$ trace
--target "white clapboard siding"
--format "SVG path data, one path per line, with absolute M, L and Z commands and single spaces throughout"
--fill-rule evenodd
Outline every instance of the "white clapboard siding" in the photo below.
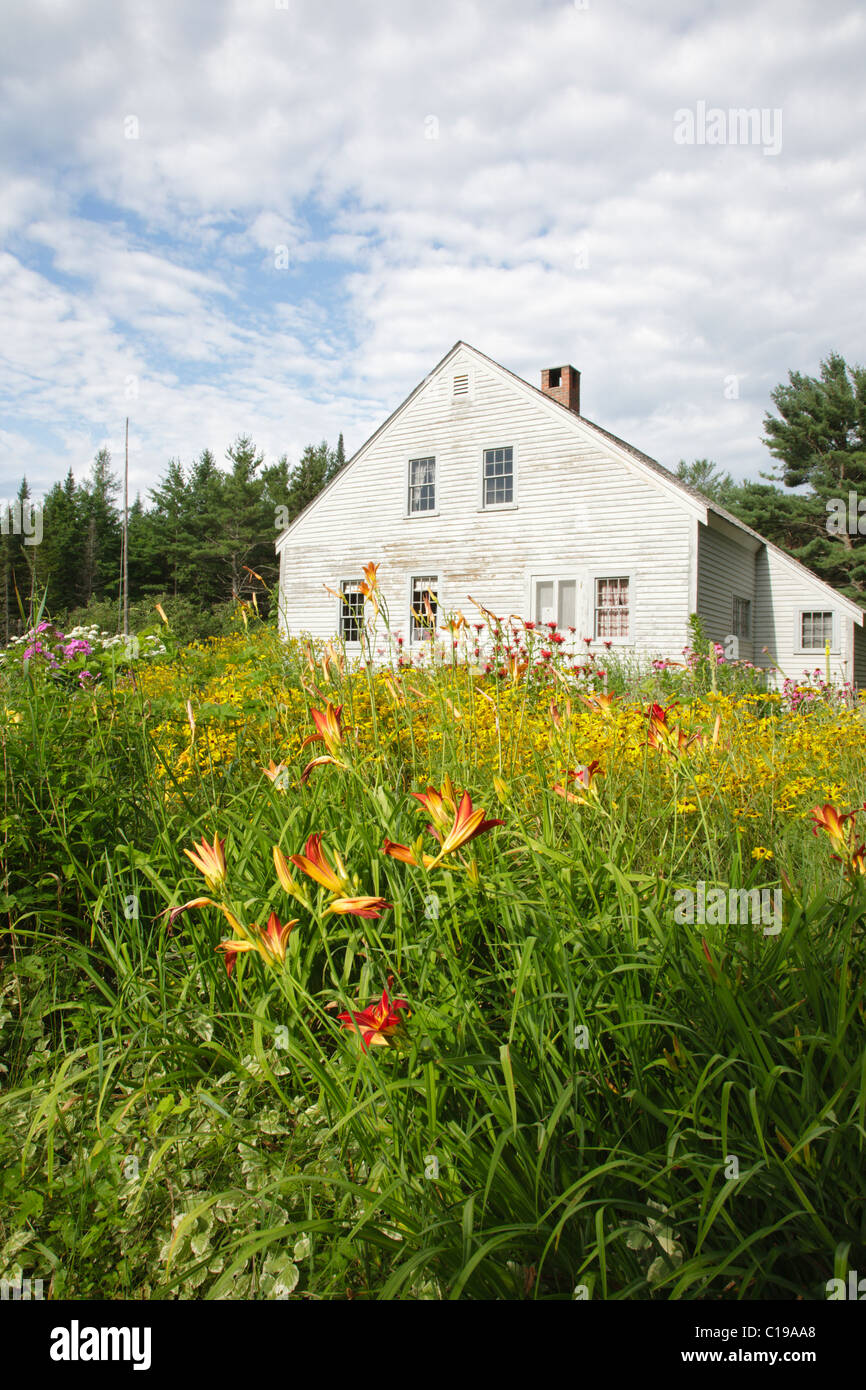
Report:
M 536 390 L 470 346 L 459 342 L 280 538 L 280 620 L 283 631 L 327 639 L 338 633 L 341 582 L 361 579 L 364 564 L 376 561 L 394 632 L 410 652 L 410 596 L 413 577 L 436 577 L 440 618 L 457 609 L 473 620 L 472 600 L 500 616 L 536 617 L 534 584 L 543 579 L 574 580 L 577 594 L 575 646 L 594 634 L 594 598 L 597 579 L 627 576 L 630 582 L 629 640 L 614 645 L 644 657 L 682 658 L 690 612 L 699 611 L 708 639 L 724 643 L 732 634 L 734 597 L 751 600 L 752 640 L 740 638 L 739 657 L 795 677 L 824 663 L 823 653 L 800 651 L 798 632 L 802 609 L 835 612 L 833 674 L 866 685 L 866 641 L 862 611 L 742 524 L 637 451 Z M 483 450 L 504 446 L 514 449 L 517 496 L 513 507 L 485 511 L 482 505 Z M 408 460 L 433 456 L 436 460 L 436 511 L 408 516 Z
M 366 561 L 379 562 L 379 583 L 389 602 L 392 627 L 408 639 L 411 577 L 438 575 L 440 612 L 458 609 L 473 618 L 470 597 L 499 615 L 532 615 L 532 580 L 547 577 L 576 580 L 578 588 L 577 640 L 593 633 L 595 579 L 628 575 L 632 602 L 630 646 L 644 653 L 679 656 L 686 641 L 694 550 L 694 502 L 646 478 L 579 419 L 478 356 L 463 349 L 447 362 L 447 369 L 433 376 L 290 530 L 281 553 L 281 618 L 288 631 L 329 638 L 337 630 L 339 601 L 326 591 L 359 576 Z M 512 446 L 515 456 L 517 506 L 485 512 L 481 505 L 482 451 L 497 446 Z M 428 456 L 436 457 L 437 515 L 407 516 L 408 460 Z M 469 394 L 453 399 L 452 378 L 469 374 Z
M 796 679 L 819 668 L 823 675 L 825 668 L 825 651 L 803 651 L 800 639 L 800 617 L 803 611 L 832 611 L 834 615 L 834 638 L 830 659 L 831 673 L 836 680 L 852 680 L 854 676 L 854 621 L 849 602 L 773 547 L 766 545 L 757 557 L 756 578 L 757 617 L 755 630 L 757 650 L 768 648 L 769 659 L 787 676 Z
M 754 662 L 759 665 L 764 664 L 754 656 L 756 553 L 760 545 L 746 533 L 731 534 L 735 529 L 710 514 L 709 525 L 699 524 L 698 545 L 698 599 L 697 608 L 707 639 L 724 645 L 734 632 L 733 621 L 734 598 L 746 599 L 751 605 L 751 639 L 739 638 L 739 659 Z

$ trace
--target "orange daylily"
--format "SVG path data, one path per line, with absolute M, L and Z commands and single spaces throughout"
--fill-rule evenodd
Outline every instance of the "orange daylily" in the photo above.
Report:
M 854 812 L 841 813 L 831 804 L 827 803 L 822 807 L 814 807 L 811 813 L 813 821 L 813 834 L 817 834 L 819 828 L 824 829 L 827 833 L 836 849 L 841 850 L 847 855 L 853 830 Z
M 596 796 L 597 790 L 594 785 L 597 778 L 604 775 L 599 762 L 594 759 L 589 765 L 573 770 L 568 770 L 564 776 L 564 784 L 554 784 L 553 791 L 571 802 L 584 805 L 589 804 L 586 797 L 575 794 L 567 789 L 567 782 L 576 782 L 590 793 Z
M 549 711 L 554 728 L 559 732 L 563 726 L 563 718 L 559 708 L 554 700 L 550 701 Z M 566 698 L 565 703 L 565 716 L 568 721 L 572 718 L 572 707 L 570 698 Z
M 315 833 L 308 838 L 304 855 L 291 855 L 291 862 L 309 877 L 326 889 L 333 896 L 324 911 L 340 914 L 353 914 L 368 918 L 377 917 L 392 904 L 380 897 L 352 894 L 353 885 L 341 857 L 336 851 L 332 851 L 333 866 L 321 847 L 321 834 Z M 288 868 L 280 851 L 275 846 L 274 857 L 278 875 L 287 890 L 303 900 L 288 872 Z M 285 866 L 285 882 L 283 876 L 283 866 Z
M 167 908 L 160 915 L 168 916 L 169 926 L 173 925 L 178 916 L 190 909 L 202 907 L 206 905 L 214 906 L 223 913 L 233 930 L 241 933 L 243 929 L 239 921 L 225 905 L 207 897 L 197 897 L 175 908 Z
M 324 710 L 311 709 L 310 714 L 316 728 L 316 733 L 308 736 L 300 746 L 304 747 L 311 743 L 318 741 L 324 742 L 330 753 L 335 756 L 343 744 L 342 719 L 342 712 L 343 706 L 334 707 L 329 699 Z
M 393 843 L 386 838 L 382 852 L 407 863 L 429 869 L 439 864 L 443 858 L 486 831 L 498 825 L 505 824 L 502 820 L 486 820 L 484 809 L 473 807 L 469 793 L 464 791 L 459 801 L 450 779 L 446 774 L 441 791 L 429 786 L 426 792 L 412 794 L 427 811 L 433 823 L 428 828 L 440 845 L 439 854 L 434 858 L 421 852 L 420 840 L 414 847 Z
M 288 780 L 288 769 L 285 764 L 281 763 L 277 764 L 271 759 L 267 768 L 263 768 L 264 775 L 271 781 L 277 791 L 284 792 L 287 790 Z
M 367 918 L 376 918 L 393 905 L 382 897 L 364 896 L 356 897 L 342 897 L 332 900 L 325 910 L 337 914 L 352 914 Z
M 507 659 L 503 668 L 514 685 L 518 684 L 527 672 L 529 665 L 528 661 L 519 659 L 516 655 L 512 654 Z
M 679 726 L 668 723 L 668 717 L 675 706 L 663 707 L 654 702 L 649 712 L 649 722 L 648 741 L 649 745 L 661 751 L 669 753 L 685 754 L 691 745 L 702 741 L 702 736 L 698 731 L 690 737 Z
M 422 842 L 420 838 L 413 847 L 393 842 L 386 838 L 382 848 L 382 852 L 400 861 L 416 867 L 430 868 L 437 862 L 434 857 L 422 852 Z
M 502 820 L 485 820 L 483 808 L 473 809 L 471 798 L 468 792 L 464 791 L 451 827 L 443 841 L 434 829 L 434 834 L 441 844 L 440 857 L 451 853 L 477 836 L 496 826 L 504 824 Z
M 842 813 L 828 803 L 821 807 L 816 807 L 812 809 L 813 833 L 817 835 L 819 828 L 826 831 L 837 852 L 831 856 L 843 863 L 847 874 L 852 877 L 866 875 L 866 844 L 856 844 L 856 811 Z
M 408 1010 L 407 1001 L 399 999 L 390 1000 L 388 992 L 393 983 L 393 977 L 389 975 L 387 984 L 379 1001 L 360 1012 L 347 1012 L 337 1015 L 342 1027 L 359 1034 L 362 1045 L 365 1049 L 372 1045 L 388 1045 L 388 1039 L 396 1033 L 401 1023 L 401 1010 Z
M 345 668 L 344 656 L 336 650 L 332 642 L 328 640 L 325 644 L 321 660 L 322 675 L 324 683 L 329 683 L 331 678 L 331 666 L 334 666 L 339 676 L 343 676 Z
M 297 897 L 303 901 L 303 896 L 297 883 L 290 873 L 286 858 L 279 846 L 273 846 L 273 857 L 278 879 L 284 890 L 291 895 Z
M 211 890 L 224 883 L 226 878 L 226 864 L 224 852 L 225 839 L 221 839 L 215 834 L 213 844 L 209 844 L 202 835 L 201 845 L 196 845 L 193 850 L 185 849 L 184 852 L 198 868 L 204 877 L 207 885 Z
M 580 697 L 590 710 L 597 713 L 600 713 L 606 717 L 610 716 L 613 707 L 617 700 L 617 696 L 612 694 L 595 694 L 587 695 L 580 692 Z M 656 706 L 653 708 L 660 708 Z
M 379 608 L 378 596 L 379 592 L 378 571 L 379 563 L 369 562 L 363 568 L 364 580 L 359 586 L 359 591 L 372 605 L 374 611 L 378 616 Z
M 329 763 L 345 769 L 347 764 L 336 756 L 343 746 L 342 713 L 343 706 L 335 707 L 328 701 L 324 710 L 311 709 L 310 713 L 317 732 L 308 736 L 301 744 L 302 748 L 311 743 L 320 741 L 325 743 L 329 753 L 312 760 L 302 772 L 301 781 L 306 781 L 313 767 Z
M 413 797 L 419 801 L 426 810 L 436 828 L 441 831 L 447 831 L 453 822 L 457 809 L 456 794 L 449 776 L 446 772 L 441 791 L 429 785 L 425 793 L 412 793 Z
M 467 621 L 464 615 L 458 610 L 454 613 L 449 615 L 441 629 L 444 632 L 449 633 L 454 639 L 460 631 L 467 627 Z
M 276 914 L 271 911 L 266 929 L 259 928 L 254 922 L 247 930 L 250 935 L 233 938 L 219 943 L 214 949 L 225 953 L 227 972 L 231 976 L 238 955 L 247 952 L 257 952 L 268 964 L 285 963 L 288 941 L 292 929 L 297 923 L 297 918 L 281 924 Z
M 314 833 L 309 836 L 304 854 L 291 855 L 291 862 L 305 874 L 330 892 L 341 896 L 348 885 L 348 876 L 345 866 L 336 851 L 333 852 L 336 868 L 332 866 L 321 847 L 321 833 Z

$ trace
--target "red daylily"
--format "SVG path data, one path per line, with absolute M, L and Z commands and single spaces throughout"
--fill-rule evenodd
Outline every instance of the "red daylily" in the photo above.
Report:
M 850 842 L 854 826 L 855 812 L 841 813 L 831 804 L 827 803 L 822 807 L 814 807 L 811 813 L 813 821 L 813 834 L 817 835 L 819 828 L 825 830 L 837 850 L 847 852 Z
M 297 918 L 281 924 L 276 914 L 271 911 L 266 929 L 259 928 L 254 922 L 246 929 L 250 935 L 232 938 L 218 944 L 215 950 L 224 952 L 228 975 L 232 974 L 238 955 L 247 952 L 256 952 L 269 964 L 283 964 L 285 961 L 289 937 L 293 928 L 297 923 Z
M 451 826 L 444 838 L 434 829 L 433 834 L 440 842 L 440 858 L 453 852 L 479 835 L 496 826 L 504 824 L 502 820 L 485 820 L 483 808 L 474 809 L 469 793 L 464 791 Z
M 345 866 L 337 853 L 333 851 L 336 868 L 332 866 L 321 847 L 321 833 L 314 833 L 309 836 L 303 855 L 291 855 L 291 862 L 309 877 L 332 893 L 342 895 L 348 885 L 348 876 Z
M 852 877 L 866 875 L 866 845 L 856 843 L 856 811 L 842 813 L 828 803 L 821 807 L 816 807 L 812 809 L 813 833 L 817 835 L 819 828 L 826 831 L 837 852 L 831 856 L 844 864 L 847 874 Z
M 397 999 L 390 1002 L 388 991 L 392 986 L 394 978 L 389 975 L 387 984 L 379 1001 L 361 1012 L 346 1012 L 337 1016 L 344 1029 L 358 1033 L 363 1047 L 367 1049 L 372 1045 L 387 1045 L 389 1037 L 393 1036 L 401 1024 L 401 1011 L 410 1009 L 406 1000 Z
M 459 800 L 450 779 L 446 774 L 441 792 L 430 786 L 425 793 L 412 793 L 432 818 L 428 828 L 440 845 L 440 852 L 435 858 L 421 852 L 421 839 L 412 847 L 385 839 L 382 852 L 401 861 L 427 870 L 438 865 L 444 858 L 489 829 L 505 823 L 501 820 L 486 820 L 484 810 L 473 806 L 469 793 L 464 791 Z
M 324 911 L 339 914 L 352 914 L 368 918 L 376 918 L 393 904 L 380 897 L 352 894 L 353 885 L 345 865 L 337 851 L 332 851 L 334 865 L 329 861 L 321 846 L 321 834 L 315 833 L 308 838 L 304 855 L 291 855 L 291 862 L 309 877 L 326 889 L 333 896 Z M 293 895 L 304 901 L 300 891 L 288 872 L 288 866 L 278 847 L 274 847 L 274 860 L 281 883 Z
M 436 828 L 441 831 L 446 831 L 452 823 L 457 810 L 457 804 L 456 795 L 449 775 L 445 774 L 441 792 L 430 785 L 424 793 L 412 793 L 413 797 L 418 800 L 427 812 Z
M 589 804 L 586 797 L 575 794 L 566 787 L 569 782 L 576 783 L 594 796 L 598 794 L 594 784 L 597 778 L 603 774 L 598 760 L 593 760 L 589 765 L 573 770 L 569 770 L 565 775 L 563 784 L 556 784 L 553 788 L 554 792 L 571 802 L 584 805 Z
M 702 735 L 698 732 L 689 737 L 680 727 L 669 723 L 668 718 L 675 706 L 662 707 L 654 702 L 649 713 L 649 721 L 648 742 L 650 746 L 667 753 L 685 754 L 691 745 L 702 741 Z

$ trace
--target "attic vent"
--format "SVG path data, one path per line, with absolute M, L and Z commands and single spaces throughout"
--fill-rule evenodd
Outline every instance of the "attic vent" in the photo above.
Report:
M 464 396 L 469 394 L 469 374 L 457 374 L 453 379 L 453 396 Z

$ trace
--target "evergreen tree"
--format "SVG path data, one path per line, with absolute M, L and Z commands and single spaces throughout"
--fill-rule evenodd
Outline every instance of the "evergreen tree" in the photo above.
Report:
M 687 484 L 711 499 L 720 501 L 720 492 L 733 482 L 730 474 L 722 474 L 717 464 L 705 457 L 689 463 L 681 459 L 677 467 L 676 476 Z
M 206 448 L 192 466 L 188 480 L 191 591 L 202 606 L 208 608 L 225 598 L 225 586 L 222 579 L 222 557 L 217 545 L 222 523 L 224 479 L 210 450 Z
M 192 543 L 190 490 L 179 460 L 170 458 L 163 480 L 149 493 L 154 505 L 150 515 L 150 527 L 141 534 L 152 549 L 152 569 L 159 578 L 159 584 L 175 597 L 188 586 L 193 574 L 190 556 Z
M 43 538 L 40 557 L 41 566 L 39 574 L 40 582 L 47 586 L 49 611 L 55 615 L 69 612 L 79 602 L 84 555 L 83 533 L 81 513 L 81 499 L 70 469 L 64 482 L 55 484 L 46 496 L 43 511 Z
M 89 478 L 83 490 L 81 515 L 84 537 L 82 600 L 85 605 L 93 598 L 101 599 L 116 596 L 119 591 L 119 575 L 121 544 L 121 523 L 114 499 L 119 490 L 119 483 L 111 468 L 111 454 L 104 446 L 94 458 Z
M 300 460 L 291 473 L 286 501 L 290 521 L 294 520 L 316 497 L 339 470 L 338 453 L 329 449 L 324 439 L 318 446 L 308 445 L 304 450 Z
M 250 577 L 245 567 L 255 568 L 255 561 L 261 561 L 268 543 L 272 543 L 272 535 L 264 501 L 264 485 L 256 474 L 263 461 L 263 455 L 257 452 L 249 436 L 240 436 L 226 453 L 233 467 L 224 480 L 221 499 L 220 532 L 215 544 L 224 564 L 224 580 L 227 585 L 226 596 L 237 597 L 251 588 Z
M 829 583 L 860 603 L 866 595 L 866 428 L 866 369 L 856 366 L 849 368 L 841 355 L 833 353 L 821 364 L 818 378 L 791 371 L 787 383 L 776 387 L 771 396 L 778 415 L 767 414 L 764 419 L 765 443 L 779 463 L 778 475 L 786 488 L 809 487 L 801 513 L 801 542 L 795 550 L 796 557 Z M 849 509 L 849 494 L 853 494 L 853 509 Z M 862 500 L 863 514 L 857 511 Z

